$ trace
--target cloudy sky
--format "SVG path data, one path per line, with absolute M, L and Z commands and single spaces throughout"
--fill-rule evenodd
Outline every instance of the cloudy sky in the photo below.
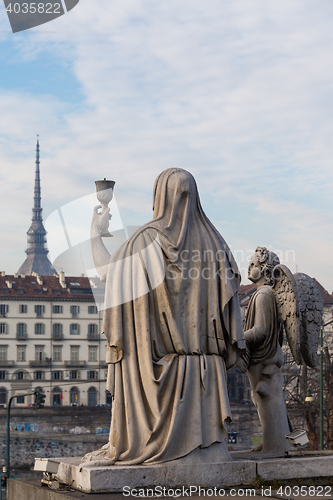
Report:
M 333 176 L 332 172 L 333 154 L 333 3 L 329 0 L 315 3 L 307 0 L 282 1 L 244 0 L 167 0 L 81 0 L 72 11 L 48 24 L 16 34 L 11 33 L 4 6 L 0 5 L 0 82 L 1 270 L 14 274 L 25 259 L 26 232 L 30 225 L 33 190 L 36 134 L 40 134 L 43 213 L 45 220 L 57 209 L 94 191 L 94 180 L 106 177 L 116 181 L 115 197 L 124 225 L 139 225 L 151 219 L 152 188 L 155 178 L 162 169 L 177 166 L 191 171 L 196 178 L 204 210 L 229 244 L 241 269 L 245 270 L 249 256 L 256 246 L 263 245 L 276 251 L 293 272 L 300 271 L 316 277 L 331 294 L 333 287 Z

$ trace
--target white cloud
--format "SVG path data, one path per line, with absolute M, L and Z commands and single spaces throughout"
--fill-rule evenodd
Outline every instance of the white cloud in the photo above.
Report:
M 308 1 L 278 2 L 241 1 L 234 3 L 211 0 L 208 4 L 198 0 L 173 0 L 159 4 L 152 0 L 140 1 L 81 0 L 78 7 L 48 26 L 56 32 L 37 36 L 25 34 L 17 36 L 13 52 L 27 61 L 44 54 L 61 59 L 71 66 L 85 97 L 84 106 L 73 108 L 50 96 L 35 96 L 10 92 L 0 93 L 0 103 L 3 119 L 0 128 L 2 179 L 7 187 L 1 202 L 2 211 L 11 206 L 9 220 L 2 223 L 11 248 L 21 234 L 20 252 L 7 251 L 1 259 L 17 269 L 24 257 L 25 232 L 28 228 L 30 215 L 24 214 L 32 204 L 33 158 L 26 154 L 31 150 L 31 135 L 41 133 L 43 199 L 49 213 L 60 204 L 90 193 L 94 179 L 107 176 L 116 180 L 117 202 L 134 224 L 150 217 L 152 185 L 155 177 L 162 169 L 174 166 L 187 167 L 195 176 L 208 211 L 214 206 L 214 220 L 232 220 L 232 227 L 226 230 L 232 247 L 252 248 L 267 240 L 277 247 L 294 248 L 304 271 L 308 269 L 332 292 L 333 282 L 324 268 L 331 269 L 332 227 L 332 157 L 333 107 L 332 90 L 333 68 L 330 63 L 333 44 L 331 24 L 333 6 L 328 0 L 316 5 Z M 314 266 L 312 256 L 315 251 L 318 256 L 318 266 Z

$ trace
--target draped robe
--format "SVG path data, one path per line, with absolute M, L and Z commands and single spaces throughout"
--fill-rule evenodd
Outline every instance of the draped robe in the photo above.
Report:
M 111 258 L 107 276 L 103 330 L 107 338 L 108 388 L 114 396 L 109 443 L 106 448 L 106 457 L 118 464 L 158 463 L 184 457 L 197 448 L 206 448 L 215 443 L 222 443 L 227 435 L 227 426 L 231 419 L 226 380 L 226 368 L 234 364 L 239 350 L 245 347 L 238 297 L 239 271 L 230 250 L 222 237 L 205 215 L 201 207 L 195 181 L 191 174 L 181 169 L 167 169 L 156 179 L 154 190 L 154 219 L 135 233 Z

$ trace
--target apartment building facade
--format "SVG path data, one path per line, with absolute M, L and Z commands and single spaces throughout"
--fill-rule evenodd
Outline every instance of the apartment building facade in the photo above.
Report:
M 55 276 L 23 275 L 7 276 L 1 272 L 0 281 L 0 405 L 6 405 L 12 395 L 23 395 L 13 401 L 16 406 L 27 406 L 33 402 L 33 396 L 24 398 L 23 394 L 38 389 L 46 394 L 46 406 L 77 405 L 91 405 L 111 403 L 110 395 L 106 391 L 107 366 L 105 360 L 106 338 L 101 333 L 103 311 L 100 311 L 93 294 L 88 277 L 65 277 L 63 272 Z M 100 292 L 100 302 L 103 303 L 103 288 Z

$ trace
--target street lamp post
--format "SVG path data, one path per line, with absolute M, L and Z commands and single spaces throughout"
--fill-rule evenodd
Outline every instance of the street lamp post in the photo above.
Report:
M 320 450 L 323 450 L 323 331 L 325 327 L 332 323 L 333 323 L 333 314 L 331 319 L 325 323 L 321 322 L 320 335 L 320 368 L 319 387 L 320 409 L 320 441 L 319 446 Z

